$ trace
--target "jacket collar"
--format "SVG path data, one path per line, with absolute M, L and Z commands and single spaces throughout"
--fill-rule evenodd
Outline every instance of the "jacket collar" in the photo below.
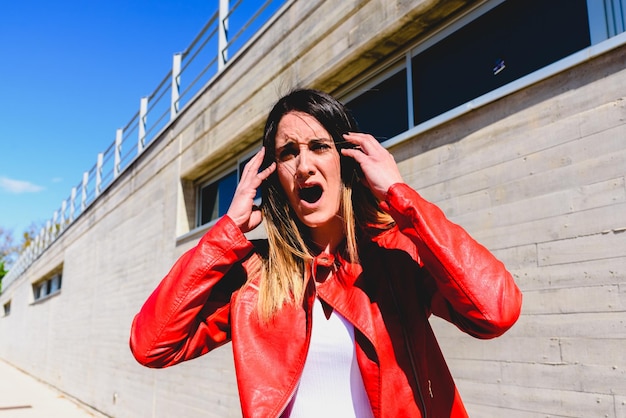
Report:
M 333 268 L 334 271 L 326 281 L 316 283 L 316 289 L 317 295 L 345 318 L 371 342 L 375 348 L 376 345 L 374 323 L 371 309 L 365 309 L 373 304 L 366 290 L 365 281 L 366 279 L 360 264 L 348 262 L 339 252 L 334 255 L 328 254 L 319 254 L 312 262 L 313 267 L 321 266 Z

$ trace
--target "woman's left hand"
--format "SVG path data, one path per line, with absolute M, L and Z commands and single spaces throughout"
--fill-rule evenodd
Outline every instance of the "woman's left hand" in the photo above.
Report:
M 377 141 L 372 135 L 361 133 L 355 133 L 351 132 L 343 135 L 345 140 L 356 146 L 356 148 L 347 148 L 341 149 L 342 155 L 349 157 L 354 158 L 360 166 L 364 176 L 366 184 L 373 193 L 376 198 L 382 201 L 386 198 L 387 191 L 394 184 L 404 182 L 392 154 Z

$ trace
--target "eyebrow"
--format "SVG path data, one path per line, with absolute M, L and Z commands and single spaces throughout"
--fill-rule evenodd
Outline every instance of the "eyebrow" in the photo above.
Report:
M 334 141 L 330 138 L 313 138 L 302 144 L 321 143 L 331 143 Z M 281 149 L 287 146 L 295 144 L 299 144 L 301 143 L 291 138 L 287 138 L 285 142 L 282 146 L 281 146 L 276 149 Z
M 330 138 L 314 138 L 310 140 L 309 143 L 314 142 L 318 142 L 331 143 L 334 141 Z

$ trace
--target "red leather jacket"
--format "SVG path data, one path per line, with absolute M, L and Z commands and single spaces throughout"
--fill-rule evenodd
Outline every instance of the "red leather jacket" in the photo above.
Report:
M 492 338 L 500 335 L 513 325 L 520 313 L 522 295 L 504 265 L 460 227 L 447 220 L 442 212 L 405 184 L 396 184 L 390 188 L 383 206 L 394 218 L 397 226 L 360 241 L 360 264 L 352 264 L 335 254 L 335 273 L 323 283 L 314 284 L 310 279 L 302 306 L 284 306 L 269 323 L 261 323 L 257 315 L 258 285 L 265 241 L 250 242 L 227 216 L 219 220 L 195 247 L 182 256 L 148 299 L 133 321 L 130 346 L 137 361 L 149 367 L 165 367 L 200 356 L 231 340 L 243 415 L 247 417 L 278 417 L 282 414 L 296 390 L 306 358 L 311 334 L 311 312 L 315 293 L 354 325 L 357 359 L 375 417 L 467 417 L 466 412 L 428 321 L 431 313 L 446 319 L 467 333 L 479 338 Z

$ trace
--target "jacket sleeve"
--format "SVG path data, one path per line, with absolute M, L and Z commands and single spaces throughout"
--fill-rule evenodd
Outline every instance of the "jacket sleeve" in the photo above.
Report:
M 230 323 L 229 319 L 231 294 L 246 280 L 240 265 L 236 268 L 234 266 L 251 252 L 253 245 L 227 216 L 221 219 L 202 237 L 197 246 L 185 253 L 174 265 L 150 296 L 134 319 L 131 327 L 130 344 L 131 351 L 138 362 L 149 367 L 160 368 L 172 365 L 200 356 L 230 340 Z
M 449 221 L 438 207 L 424 199 L 406 184 L 398 183 L 390 188 L 382 207 L 392 215 L 402 233 L 409 237 L 416 245 L 421 261 L 435 281 L 436 290 L 432 296 L 430 309 L 433 313 L 455 324 L 462 330 L 475 337 L 487 339 L 499 336 L 512 326 L 518 318 L 521 310 L 522 294 L 504 265 L 483 246 L 477 242 L 461 227 Z

